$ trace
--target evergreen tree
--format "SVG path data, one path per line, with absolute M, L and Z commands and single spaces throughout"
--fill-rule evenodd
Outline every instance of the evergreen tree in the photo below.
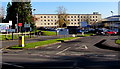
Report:
M 13 25 L 12 28 L 15 28 L 15 24 L 19 23 L 23 23 L 24 26 L 25 23 L 30 24 L 32 24 L 30 23 L 34 24 L 34 22 L 32 14 L 32 10 L 31 6 L 32 8 L 30 0 L 29 2 L 21 2 L 23 1 L 19 2 L 14 2 L 14 0 L 12 0 L 12 4 L 8 3 L 7 8 L 7 12 L 6 21 L 11 20 L 13 21 Z

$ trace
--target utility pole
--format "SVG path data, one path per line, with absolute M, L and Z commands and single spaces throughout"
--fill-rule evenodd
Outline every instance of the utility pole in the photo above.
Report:
M 17 19 L 17 32 L 19 32 L 18 21 L 18 12 L 16 17 Z

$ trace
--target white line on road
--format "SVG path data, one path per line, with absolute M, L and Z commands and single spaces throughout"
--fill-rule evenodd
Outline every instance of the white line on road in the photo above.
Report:
M 89 48 L 85 45 L 81 45 L 83 46 L 79 46 L 78 48 L 75 49 L 87 49 Z
M 61 46 L 60 44 L 57 48 L 57 49 L 61 47 Z
M 69 47 L 65 49 L 55 54 L 59 54 L 66 51 L 72 47 Z

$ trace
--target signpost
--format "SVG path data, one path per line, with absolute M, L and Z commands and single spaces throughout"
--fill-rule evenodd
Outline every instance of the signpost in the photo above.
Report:
M 22 23 L 18 23 L 18 27 L 20 27 L 20 31 L 21 33 L 21 28 L 23 24 Z

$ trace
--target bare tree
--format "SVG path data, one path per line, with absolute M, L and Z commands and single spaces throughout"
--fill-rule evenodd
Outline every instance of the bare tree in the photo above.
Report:
M 69 21 L 67 20 L 68 14 L 65 12 L 67 11 L 66 8 L 62 7 L 64 6 L 59 6 L 56 12 L 57 12 L 58 16 L 58 20 L 59 21 L 55 22 L 59 24 L 59 27 L 66 27 L 68 25 Z
M 0 7 L 0 21 L 1 23 L 4 17 L 4 12 L 5 12 L 3 7 Z

